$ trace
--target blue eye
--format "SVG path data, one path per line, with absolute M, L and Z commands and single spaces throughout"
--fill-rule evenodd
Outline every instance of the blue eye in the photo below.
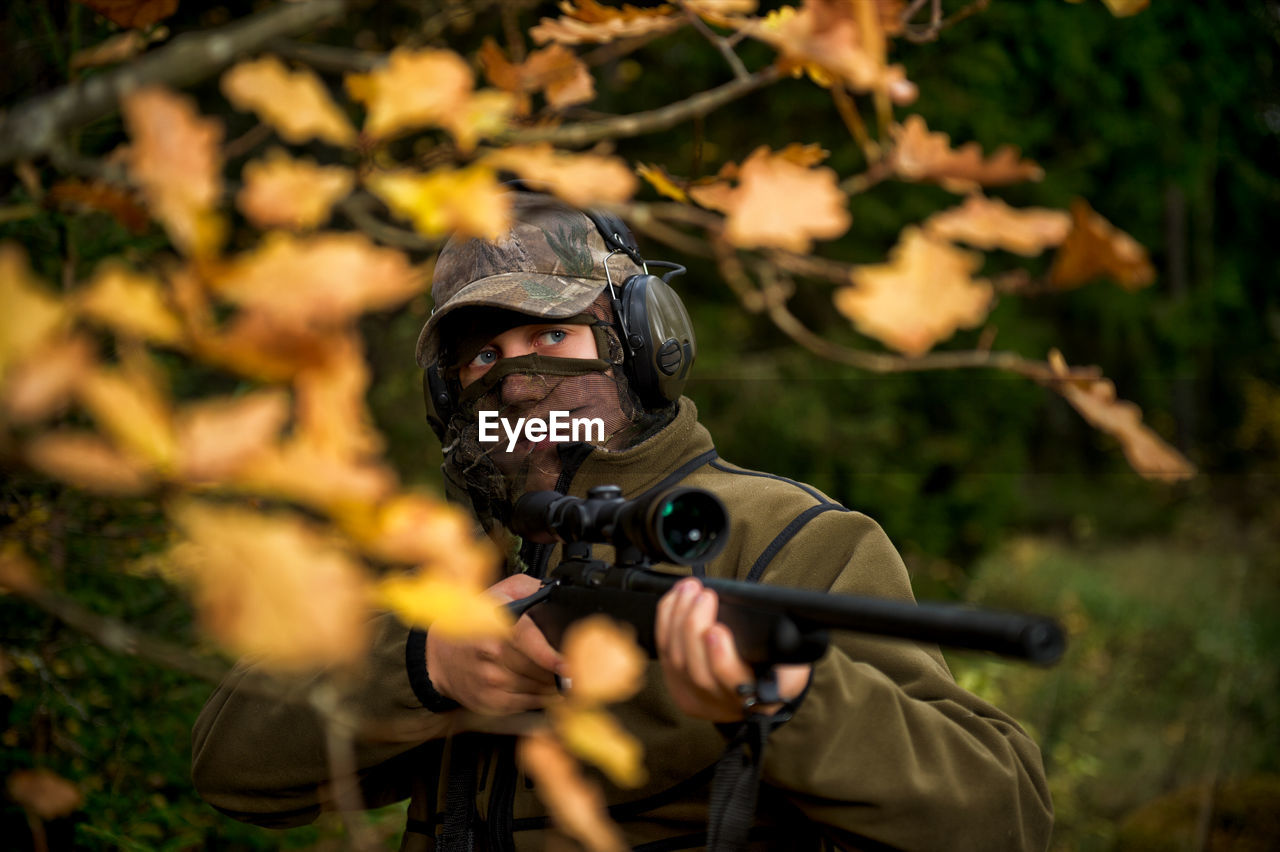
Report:
M 470 366 L 490 366 L 498 360 L 498 354 L 496 350 L 492 349 L 485 349 L 476 355 Z
M 555 329 L 543 332 L 540 336 L 544 343 L 552 345 L 558 344 L 564 341 L 568 336 L 568 332 L 561 329 Z

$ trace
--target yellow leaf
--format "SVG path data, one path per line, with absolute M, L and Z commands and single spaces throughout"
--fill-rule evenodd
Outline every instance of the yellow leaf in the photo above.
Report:
M 762 145 L 741 166 L 739 185 L 730 198 L 725 234 L 732 243 L 743 248 L 774 247 L 805 253 L 811 248 L 813 240 L 838 237 L 848 229 L 850 222 L 846 195 L 838 188 L 836 172 L 824 167 L 812 169 L 797 164 L 786 154 L 774 154 Z
M 91 371 L 94 363 L 94 349 L 92 343 L 82 335 L 48 340 L 8 372 L 3 389 L 3 405 L 6 416 L 14 423 L 32 423 L 57 413 L 65 406 L 81 376 Z
M 663 4 L 649 8 L 640 8 L 625 4 L 621 7 L 606 6 L 591 0 L 563 0 L 559 5 L 563 15 L 555 19 L 543 17 L 529 32 L 532 38 L 540 44 L 552 41 L 564 44 L 595 43 L 604 44 L 626 39 L 665 33 L 684 25 L 685 21 L 670 5 Z
M 300 144 L 315 138 L 339 146 L 353 145 L 358 136 L 346 117 L 333 101 L 325 85 L 314 72 L 306 68 L 291 72 L 276 56 L 266 55 L 255 60 L 239 63 L 224 74 L 221 81 L 222 91 L 231 103 L 239 109 L 253 111 L 263 121 L 273 126 L 284 141 Z
M 25 254 L 15 243 L 0 243 L 0 382 L 4 381 L 9 367 L 42 345 L 65 323 L 67 311 L 58 299 L 46 291 L 29 267 Z
M 373 556 L 386 561 L 412 564 L 430 572 L 431 576 L 478 590 L 494 583 L 499 560 L 496 550 L 487 538 L 477 538 L 474 521 L 454 505 L 420 494 L 401 494 L 369 511 L 348 513 L 339 518 L 344 530 Z
M 1137 290 L 1152 283 L 1155 278 L 1155 271 L 1144 248 L 1132 237 L 1116 228 L 1102 216 L 1093 211 L 1087 202 L 1077 198 L 1071 205 L 1071 228 L 1054 259 L 1050 274 L 1050 284 L 1059 289 L 1070 289 L 1099 277 L 1109 277 L 1128 290 Z
M 442 636 L 461 638 L 499 637 L 508 635 L 513 622 L 506 610 L 493 598 L 468 583 L 460 583 L 451 578 L 438 576 L 433 571 L 410 575 L 389 576 L 378 584 L 377 597 L 381 605 L 394 612 L 406 624 L 430 629 Z
M 322 364 L 303 369 L 295 377 L 297 412 L 295 433 L 305 437 L 312 446 L 322 453 L 336 457 L 353 458 L 380 453 L 383 448 L 381 435 L 374 426 L 365 403 L 365 395 L 369 382 L 369 370 L 364 358 L 359 336 L 351 333 L 330 338 L 328 356 Z
M 583 776 L 575 762 L 552 735 L 539 731 L 521 739 L 517 747 L 517 756 L 526 773 L 534 779 L 539 793 L 557 826 L 592 852 L 623 852 L 628 848 L 618 828 L 608 817 L 605 799 L 599 788 Z
M 371 459 L 359 459 L 327 453 L 310 442 L 304 437 L 290 440 L 265 453 L 257 454 L 235 469 L 230 486 L 240 491 L 292 500 L 335 515 L 349 511 L 350 506 L 362 503 L 375 503 L 388 497 L 396 488 L 396 478 L 393 471 Z
M 25 457 L 32 466 L 53 477 L 93 492 L 116 495 L 135 495 L 144 493 L 152 487 L 153 481 L 144 467 L 133 459 L 127 457 L 99 436 L 84 432 L 58 431 L 44 433 L 33 439 L 25 448 Z
M 92 281 L 77 297 L 76 306 L 81 313 L 121 334 L 164 345 L 174 346 L 182 341 L 184 334 L 181 323 L 166 302 L 160 282 L 152 276 L 131 271 L 119 263 L 107 263 L 97 271 Z
M 594 615 L 570 625 L 564 637 L 562 650 L 572 686 L 569 694 L 574 703 L 612 703 L 625 700 L 640 690 L 648 664 L 648 657 L 636 642 L 634 630 L 603 615 Z
M 483 162 L 490 167 L 512 171 L 534 187 L 551 192 L 576 207 L 588 207 L 595 203 L 619 203 L 630 199 L 637 187 L 636 178 L 624 161 L 616 157 L 593 154 L 577 154 L 557 151 L 548 143 L 529 146 L 512 146 L 485 156 Z
M 951 192 L 970 192 L 981 185 L 1004 185 L 1028 180 L 1039 181 L 1043 176 L 1043 170 L 1032 161 L 1020 159 L 1018 149 L 1012 146 L 1002 146 L 989 159 L 984 159 L 981 147 L 974 141 L 952 150 L 949 137 L 946 133 L 929 131 L 923 118 L 912 114 L 901 124 L 890 128 L 895 143 L 888 159 L 895 173 L 903 179 L 913 181 L 936 181 Z
M 1071 218 L 1066 212 L 1044 208 L 1013 208 L 998 199 L 990 199 L 977 193 L 967 197 L 962 205 L 930 216 L 924 223 L 926 233 L 938 239 L 964 243 L 982 249 L 1002 249 L 1028 256 L 1038 255 L 1047 247 L 1061 244 L 1071 227 Z
M 282 149 L 273 149 L 266 158 L 247 163 L 243 171 L 244 185 L 237 197 L 237 206 L 253 224 L 260 228 L 279 227 L 294 229 L 310 229 L 323 224 L 330 216 L 333 205 L 349 194 L 354 186 L 355 176 L 349 169 L 335 166 L 319 166 L 310 159 L 294 160 Z
M 7 786 L 10 797 L 22 807 L 43 820 L 51 820 L 66 816 L 79 809 L 83 803 L 83 796 L 75 784 L 47 769 L 16 770 L 7 777 Z
M 465 60 L 454 52 L 446 50 L 397 48 L 391 52 L 386 65 L 367 74 L 348 75 L 346 82 L 349 95 L 366 104 L 367 114 L 364 131 L 375 138 L 386 138 L 404 130 L 444 125 L 453 113 L 463 108 L 471 95 L 474 82 L 472 73 Z
M 511 206 L 510 193 L 502 188 L 493 169 L 483 165 L 474 165 L 459 169 L 443 169 L 424 174 L 409 172 L 390 172 L 371 175 L 365 185 L 398 215 L 410 220 L 418 231 L 428 237 L 441 237 L 455 232 L 462 235 L 494 239 L 507 230 Z
M 569 750 L 578 757 L 597 766 L 616 784 L 623 787 L 637 787 L 645 782 L 647 773 L 643 760 L 643 745 L 625 730 L 612 716 L 602 710 L 586 709 L 570 705 L 560 705 L 553 708 L 552 717 L 556 732 Z
M 221 126 L 216 120 L 201 118 L 191 99 L 157 87 L 144 87 L 123 97 L 122 111 L 132 143 L 127 152 L 127 164 L 131 175 L 140 187 L 153 214 L 164 226 L 174 244 L 185 253 L 200 257 L 214 255 L 222 241 L 225 224 L 215 208 L 221 198 L 222 184 Z
M 216 482 L 228 477 L 256 456 L 271 449 L 289 416 L 289 402 L 287 394 L 282 391 L 262 391 L 239 397 L 207 400 L 187 406 L 177 413 L 176 426 L 180 462 L 179 476 L 189 482 Z
M 685 191 L 677 184 L 674 178 L 666 172 L 664 168 L 658 165 L 643 164 L 636 166 L 636 173 L 650 184 L 661 195 L 686 204 L 690 199 Z
M 986 280 L 973 280 L 970 275 L 981 265 L 981 256 L 928 237 L 917 227 L 907 227 L 885 264 L 855 267 L 851 274 L 854 286 L 837 291 L 834 298 L 837 309 L 852 320 L 860 331 L 909 356 L 922 355 L 936 343 L 949 337 L 958 329 L 975 326 L 988 315 L 994 292 Z
M 172 422 L 171 407 L 166 393 L 143 371 L 131 369 L 99 368 L 88 373 L 77 383 L 76 390 L 80 400 L 102 429 L 126 455 L 164 474 L 173 470 L 178 452 Z
M 471 153 L 479 139 L 497 136 L 507 129 L 511 116 L 517 111 L 517 99 L 509 93 L 491 89 L 485 89 L 476 92 L 459 108 L 451 113 L 441 122 L 452 134 L 459 150 L 464 153 Z
M 362 567 L 337 542 L 297 514 L 279 512 L 269 514 L 238 507 L 188 500 L 175 505 L 169 514 L 184 537 L 170 552 L 174 562 L 193 585 L 198 613 L 207 630 L 232 652 L 254 657 L 271 666 L 288 670 L 361 661 L 367 649 L 369 586 Z
M 1143 423 L 1141 409 L 1133 403 L 1117 398 L 1114 383 L 1104 378 L 1067 378 L 1068 370 L 1065 360 L 1057 350 L 1052 350 L 1049 357 L 1050 366 L 1061 379 L 1050 386 L 1059 393 L 1094 427 L 1111 435 L 1119 441 L 1126 458 L 1135 471 L 1146 478 L 1172 482 L 1192 478 L 1196 471 L 1190 462 Z

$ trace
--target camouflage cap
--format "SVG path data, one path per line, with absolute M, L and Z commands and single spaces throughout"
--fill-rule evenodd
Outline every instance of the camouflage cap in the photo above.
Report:
M 583 313 L 607 284 L 605 263 L 616 287 L 641 269 L 622 252 L 612 254 L 595 225 L 586 215 L 549 196 L 535 193 L 514 193 L 511 228 L 495 241 L 452 237 L 441 252 L 435 266 L 432 288 L 434 311 L 419 335 L 416 353 L 418 365 L 425 367 L 437 360 L 445 318 L 462 307 L 479 306 L 509 309 L 536 318 L 563 319 Z

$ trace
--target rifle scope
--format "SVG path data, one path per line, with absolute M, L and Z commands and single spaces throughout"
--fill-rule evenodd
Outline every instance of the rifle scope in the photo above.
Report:
M 709 561 L 722 550 L 727 540 L 728 516 L 723 504 L 715 495 L 703 489 L 680 487 L 626 501 L 617 485 L 591 487 L 586 498 L 567 496 L 554 491 L 529 492 L 518 499 L 513 513 L 511 529 L 525 538 L 539 542 L 584 542 L 610 544 L 617 548 L 619 561 L 637 561 L 641 558 L 656 562 L 690 565 Z M 631 548 L 637 549 L 638 555 L 626 553 Z

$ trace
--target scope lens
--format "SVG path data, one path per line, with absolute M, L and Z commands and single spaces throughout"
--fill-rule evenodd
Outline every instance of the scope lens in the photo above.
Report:
M 659 536 L 666 549 L 685 564 L 694 563 L 714 553 L 721 532 L 727 525 L 723 509 L 718 500 L 708 494 L 696 492 L 686 492 L 665 500 L 657 512 Z

